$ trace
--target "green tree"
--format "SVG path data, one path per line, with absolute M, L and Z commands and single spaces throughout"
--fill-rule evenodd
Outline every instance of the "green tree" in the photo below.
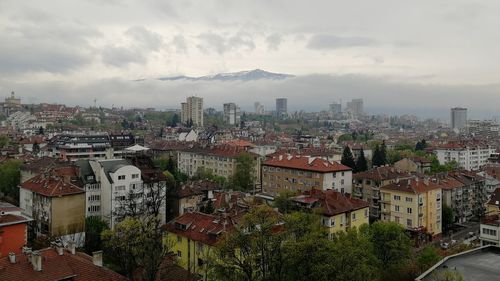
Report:
M 443 229 L 445 232 L 445 233 L 450 229 L 454 222 L 454 219 L 453 212 L 452 208 L 447 205 L 443 204 L 442 207 L 442 223 Z
M 255 176 L 256 170 L 255 160 L 253 156 L 248 153 L 243 153 L 237 157 L 236 162 L 236 167 L 235 172 L 232 178 L 232 184 L 234 189 L 244 191 L 249 191 L 253 190 L 255 182 Z
M 285 190 L 280 190 L 278 195 L 274 200 L 273 205 L 274 203 L 274 207 L 278 208 L 279 212 L 286 214 L 290 212 L 295 209 L 295 208 L 294 204 L 290 201 L 290 197 L 291 197 L 295 196 L 295 192 L 289 190 L 283 189 Z
M 416 151 L 420 151 L 424 150 L 427 146 L 426 141 L 427 140 L 423 139 L 422 140 L 417 142 L 415 148 Z
M 44 135 L 44 128 L 41 126 L 40 126 L 38 131 L 38 135 Z
M 367 170 L 368 168 L 368 164 L 364 154 L 364 150 L 362 148 L 356 162 L 356 168 L 357 172 L 362 172 Z
M 427 269 L 431 267 L 442 259 L 439 255 L 435 247 L 431 246 L 426 246 L 419 255 L 417 261 L 421 272 L 423 272 L 427 270 Z
M 20 169 L 22 162 L 18 160 L 8 160 L 0 164 L 0 192 L 5 196 L 7 201 L 15 203 L 19 201 L 19 189 L 18 187 L 20 183 Z
M 102 245 L 101 234 L 104 230 L 108 229 L 108 224 L 99 217 L 87 217 L 85 223 L 85 252 L 90 255 L 95 251 L 102 250 Z
M 211 280 L 242 280 L 246 281 L 261 280 L 280 280 L 283 265 L 281 251 L 281 247 L 284 236 L 282 232 L 276 231 L 276 227 L 279 222 L 279 216 L 272 208 L 265 206 L 260 206 L 251 210 L 242 220 L 233 232 L 227 233 L 217 246 L 214 255 L 209 264 L 209 275 Z
M 6 135 L 0 135 L 0 148 L 2 148 L 8 145 L 10 141 L 10 138 Z
M 180 119 L 178 114 L 174 114 L 171 119 L 169 126 L 172 127 L 177 127 L 177 124 L 180 123 Z
M 375 147 L 372 158 L 372 164 L 374 167 L 381 166 L 382 161 L 380 149 L 380 146 L 377 144 Z
M 125 275 L 131 279 L 133 274 L 136 270 L 141 269 L 142 276 L 143 280 L 153 281 L 160 265 L 170 248 L 168 245 L 163 244 L 163 236 L 160 223 L 156 217 L 149 216 L 138 218 L 132 218 L 128 217 L 115 226 L 114 230 L 104 230 L 101 236 L 105 251 L 105 257 L 110 263 L 110 267 Z
M 32 146 L 32 153 L 36 155 L 40 152 L 40 146 L 37 141 L 35 141 Z
M 352 153 L 349 147 L 350 146 L 345 146 L 345 147 L 342 154 L 341 163 L 342 164 L 349 167 L 354 171 L 352 172 L 356 172 L 356 164 Z
M 407 263 L 410 257 L 411 242 L 403 227 L 397 223 L 393 222 L 383 222 L 377 221 L 370 226 L 370 237 L 373 244 L 375 257 L 376 256 L 381 264 L 381 270 L 383 273 L 384 277 L 389 276 L 393 270 L 399 269 L 399 268 Z
M 380 147 L 380 151 L 381 165 L 386 165 L 388 163 L 387 160 L 387 148 L 385 142 L 386 141 L 383 141 Z

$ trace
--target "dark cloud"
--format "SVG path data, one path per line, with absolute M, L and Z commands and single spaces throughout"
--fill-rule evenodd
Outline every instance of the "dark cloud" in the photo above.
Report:
M 335 49 L 354 47 L 364 47 L 376 45 L 376 41 L 373 39 L 365 37 L 350 37 L 346 36 L 326 35 L 313 35 L 309 40 L 306 46 L 310 49 L 322 50 Z

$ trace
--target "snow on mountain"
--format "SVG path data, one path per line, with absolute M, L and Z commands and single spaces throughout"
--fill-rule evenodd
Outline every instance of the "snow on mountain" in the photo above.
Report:
M 264 79 L 276 80 L 280 80 L 288 78 L 295 77 L 293 75 L 276 73 L 269 72 L 259 69 L 244 71 L 228 73 L 221 73 L 213 75 L 203 76 L 198 77 L 182 76 L 175 76 L 158 78 L 158 80 L 167 81 L 183 80 L 200 81 L 248 81 Z

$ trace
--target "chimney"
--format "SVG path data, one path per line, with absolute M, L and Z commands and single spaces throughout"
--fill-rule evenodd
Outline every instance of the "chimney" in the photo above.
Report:
M 75 255 L 76 251 L 76 246 L 74 241 L 69 241 L 67 246 L 69 251 L 70 251 L 72 255 Z
M 34 251 L 36 252 L 33 252 L 31 261 L 33 268 L 34 271 L 42 271 L 42 257 L 39 251 Z
M 103 251 L 96 251 L 92 253 L 92 260 L 94 265 L 97 266 L 102 267 L 103 265 Z
M 11 264 L 15 264 L 16 262 L 16 257 L 15 253 L 11 252 L 9 252 L 8 257 L 9 257 L 9 261 Z
M 59 256 L 63 255 L 64 251 L 64 248 L 62 242 L 58 242 L 55 244 L 55 248 L 57 252 L 57 253 Z

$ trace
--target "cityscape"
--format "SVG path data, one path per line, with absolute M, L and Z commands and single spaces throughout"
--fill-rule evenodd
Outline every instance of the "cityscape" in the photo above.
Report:
M 0 2 L 1 38 L 12 45 L 0 47 L 0 222 L 0 280 L 277 281 L 285 280 L 382 281 L 441 281 L 500 280 L 500 91 L 496 68 L 490 64 L 499 42 L 489 37 L 498 3 L 467 4 L 461 3 L 365 3 L 375 14 L 359 10 L 356 4 L 322 1 L 309 5 L 297 2 L 209 1 L 197 4 L 191 1 L 50 1 L 29 6 L 15 1 Z M 468 32 L 478 26 L 481 32 Z

